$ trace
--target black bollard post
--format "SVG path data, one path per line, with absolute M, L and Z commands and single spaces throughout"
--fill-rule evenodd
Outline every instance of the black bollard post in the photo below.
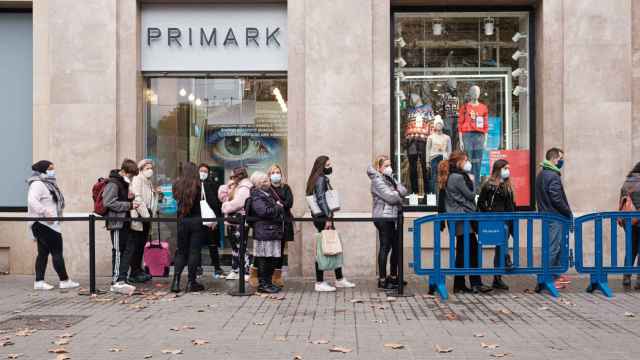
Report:
M 242 215 L 240 219 L 240 225 L 239 260 L 239 268 L 238 291 L 231 291 L 229 294 L 233 296 L 249 296 L 254 294 L 246 290 L 245 277 L 245 261 L 247 242 L 246 220 L 246 216 Z
M 90 294 L 96 294 L 96 281 L 95 258 L 96 254 L 95 253 L 95 215 L 90 213 L 89 218 L 89 252 L 90 252 L 89 256 L 90 288 Z

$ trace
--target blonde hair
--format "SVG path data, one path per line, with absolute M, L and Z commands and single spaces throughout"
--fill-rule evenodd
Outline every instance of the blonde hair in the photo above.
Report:
M 376 170 L 380 168 L 384 163 L 385 161 L 389 160 L 389 157 L 386 155 L 378 155 L 375 159 L 373 165 L 373 166 Z
M 269 178 L 267 174 L 258 170 L 251 175 L 250 180 L 255 188 L 260 188 L 260 186 L 259 185 L 265 182 L 269 182 Z
M 277 164 L 272 164 L 268 170 L 267 175 L 270 177 L 272 173 L 276 170 L 279 170 L 281 175 L 282 175 L 282 179 L 281 183 L 284 184 L 286 183 L 285 175 L 281 167 Z

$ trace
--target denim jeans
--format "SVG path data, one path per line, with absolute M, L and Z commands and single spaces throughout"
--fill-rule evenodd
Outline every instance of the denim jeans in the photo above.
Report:
M 443 160 L 443 156 L 441 155 L 437 155 L 437 156 L 430 160 L 430 170 L 429 183 L 427 191 L 424 192 L 429 193 L 437 193 L 436 189 L 437 181 L 437 175 L 438 167 L 439 163 Z
M 563 228 L 560 222 L 553 221 L 549 223 L 549 255 L 550 259 L 549 263 L 550 267 L 559 267 L 561 264 L 561 258 L 563 242 Z
M 480 132 L 466 132 L 462 134 L 463 138 L 464 149 L 468 156 L 472 164 L 472 173 L 474 176 L 474 182 L 476 187 L 478 187 L 480 183 L 480 176 L 481 164 L 484 151 L 484 145 L 485 135 Z

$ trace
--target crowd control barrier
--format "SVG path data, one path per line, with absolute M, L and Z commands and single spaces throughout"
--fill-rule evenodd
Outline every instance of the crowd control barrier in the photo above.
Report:
M 569 240 L 570 220 L 555 214 L 528 212 L 516 212 L 514 213 L 446 213 L 422 217 L 413 221 L 413 269 L 417 275 L 428 275 L 429 291 L 437 291 L 444 301 L 448 298 L 445 280 L 449 275 L 537 275 L 537 291 L 547 290 L 554 298 L 560 295 L 554 285 L 553 275 L 567 272 L 569 265 Z M 483 249 L 489 247 L 501 247 L 503 255 L 509 250 L 509 238 L 512 238 L 512 267 L 505 266 L 505 256 L 499 256 L 499 265 L 486 268 L 482 265 Z M 431 266 L 423 266 L 422 255 L 422 224 L 432 223 L 433 233 L 433 258 Z M 551 233 L 561 233 L 560 252 L 560 265 L 551 266 L 550 241 Z M 444 242 L 441 227 L 446 222 L 449 241 L 449 255 L 448 266 L 444 265 L 442 259 L 442 246 Z M 475 254 L 471 254 L 472 233 L 478 233 L 478 245 Z M 456 250 L 461 244 L 465 254 L 458 261 L 460 266 L 456 266 Z M 463 238 L 462 244 L 456 242 L 456 227 Z M 534 223 L 541 223 L 540 233 L 534 231 Z M 526 235 L 522 240 L 521 233 L 521 224 L 524 224 Z M 472 259 L 477 261 L 478 267 L 471 267 Z M 522 258 L 521 245 L 525 246 L 526 252 Z M 542 238 L 536 247 L 535 236 Z M 537 257 L 534 252 L 536 248 L 541 250 Z
M 590 275 L 590 284 L 587 289 L 588 293 L 599 290 L 608 297 L 612 297 L 612 292 L 608 285 L 608 274 L 625 274 L 640 273 L 640 268 L 634 266 L 635 259 L 632 259 L 632 248 L 634 247 L 632 235 L 632 222 L 640 217 L 638 212 L 605 212 L 585 215 L 575 219 L 575 244 L 576 262 L 575 267 L 578 272 Z M 594 255 L 592 265 L 585 265 L 585 226 L 589 223 L 593 223 L 593 243 Z M 624 236 L 625 252 L 623 266 L 618 265 L 618 227 L 623 228 Z M 607 223 L 609 232 L 610 263 L 607 267 L 604 263 L 604 236 Z
M 239 276 L 237 288 L 229 292 L 230 295 L 241 296 L 253 295 L 251 291 L 247 288 L 244 280 L 245 258 L 244 253 L 248 239 L 247 226 L 258 219 L 246 216 L 238 218 L 191 218 L 184 220 L 177 218 L 162 217 L 144 218 L 136 218 L 134 221 L 154 223 L 166 222 L 178 224 L 182 221 L 193 221 L 216 222 L 218 231 L 224 236 L 224 225 L 226 221 L 231 221 L 237 224 L 242 224 L 246 226 L 240 226 L 239 263 Z M 96 294 L 98 290 L 96 284 L 96 223 L 107 221 L 122 221 L 122 218 L 101 217 L 94 214 L 89 214 L 85 216 L 61 217 L 43 217 L 39 218 L 22 216 L 14 216 L 0 217 L 0 222 L 20 222 L 24 223 L 37 221 L 44 222 L 52 221 L 69 222 L 88 222 L 89 252 L 89 289 L 91 294 Z M 383 222 L 394 222 L 399 230 L 397 234 L 397 240 L 394 245 L 394 250 L 398 255 L 398 273 L 399 287 L 387 294 L 394 296 L 406 296 L 404 281 L 404 263 L 403 246 L 399 245 L 403 243 L 403 225 L 404 219 L 402 211 L 398 211 L 397 217 L 393 218 L 351 217 L 336 217 L 332 219 L 303 217 L 283 220 L 293 222 L 309 222 L 330 220 L 335 223 L 347 222 L 352 223 L 368 223 Z M 374 237 L 373 241 L 377 241 Z

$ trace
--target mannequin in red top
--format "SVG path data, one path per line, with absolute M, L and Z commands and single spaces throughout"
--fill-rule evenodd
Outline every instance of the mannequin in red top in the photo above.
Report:
M 472 85 L 469 90 L 470 101 L 461 106 L 459 112 L 459 136 L 462 140 L 461 144 L 461 150 L 465 151 L 468 155 L 472 165 L 472 172 L 476 188 L 480 183 L 480 171 L 482 159 L 486 143 L 486 134 L 488 130 L 488 110 L 487 106 L 479 101 L 481 90 L 478 85 Z

